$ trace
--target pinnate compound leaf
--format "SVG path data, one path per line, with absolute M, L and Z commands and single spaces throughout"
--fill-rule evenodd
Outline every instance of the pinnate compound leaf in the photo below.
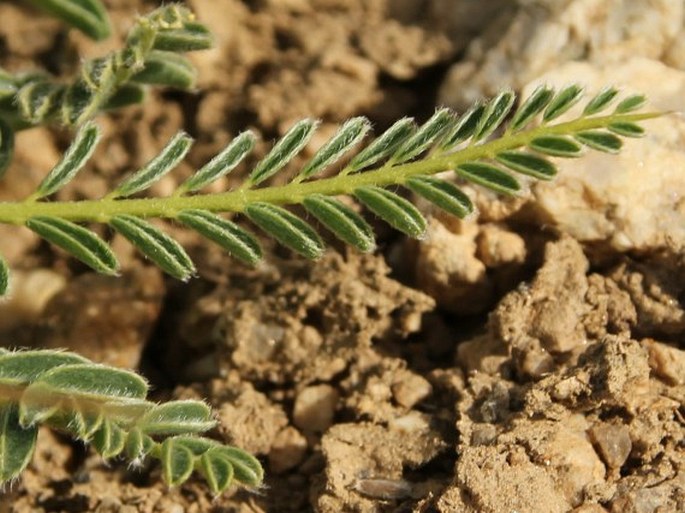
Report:
M 520 190 L 520 186 L 516 179 L 507 173 L 492 165 L 481 162 L 467 162 L 457 166 L 456 172 L 465 179 L 474 183 L 481 185 L 494 191 L 506 194 L 514 194 Z
M 430 176 L 416 176 L 408 178 L 404 185 L 412 191 L 421 196 L 443 210 L 462 219 L 474 211 L 474 207 L 471 201 L 467 195 L 452 183 Z
M 219 494 L 226 490 L 232 483 L 234 475 L 234 468 L 230 461 L 216 452 L 211 450 L 201 455 L 199 469 L 209 486 L 212 493 Z
M 0 355 L 0 383 L 18 384 L 27 384 L 34 381 L 47 371 L 64 365 L 81 364 L 87 363 L 89 361 L 77 354 L 53 350 L 44 349 L 39 351 L 24 351 L 8 352 Z
M 258 202 L 247 206 L 244 212 L 252 222 L 283 245 L 310 259 L 317 259 L 321 257 L 325 248 L 324 243 L 314 229 L 304 221 L 284 208 L 267 203 Z
M 580 157 L 582 153 L 582 147 L 568 137 L 548 135 L 550 136 L 540 136 L 533 139 L 529 145 L 530 148 L 538 152 L 551 156 L 570 158 L 575 157 Z
M 8 265 L 5 259 L 0 255 L 0 297 L 6 294 L 9 287 L 9 281 L 10 283 L 9 275 L 10 273 Z
M 573 84 L 561 90 L 550 102 L 544 112 L 543 119 L 546 122 L 552 121 L 565 113 L 570 109 L 582 98 L 584 91 L 582 87 L 576 84 Z
M 453 126 L 454 122 L 454 118 L 450 110 L 445 107 L 436 111 L 432 117 L 422 125 L 418 129 L 412 136 L 407 139 L 391 157 L 392 162 L 396 164 L 406 162 L 421 154 L 434 144 L 445 132 Z
M 553 163 L 544 158 L 522 151 L 516 151 L 512 150 L 498 153 L 495 158 L 500 163 L 512 170 L 541 180 L 550 180 L 556 175 L 557 170 Z
M 370 128 L 370 122 L 364 117 L 357 117 L 351 119 L 344 123 L 333 137 L 322 146 L 307 164 L 301 169 L 298 178 L 305 179 L 310 177 L 320 172 L 338 160 L 347 152 L 362 140 Z
M 346 169 L 347 172 L 355 172 L 373 165 L 389 156 L 393 153 L 414 133 L 416 126 L 411 118 L 402 118 L 396 122 L 382 134 L 356 155 L 350 162 Z
M 14 140 L 15 142 L 14 132 L 10 126 L 1 119 L 0 120 L 0 179 L 4 175 L 12 159 L 14 151 Z
M 270 151 L 256 166 L 249 176 L 249 184 L 256 185 L 271 177 L 295 157 L 304 147 L 309 141 L 313 135 L 318 125 L 316 121 L 309 119 L 304 119 L 295 124 L 273 147 Z
M 109 196 L 112 197 L 126 197 L 149 188 L 154 183 L 174 168 L 185 158 L 194 140 L 186 133 L 181 131 L 172 137 L 172 138 L 162 150 L 141 169 L 123 181 Z
M 231 143 L 199 170 L 185 181 L 180 187 L 183 192 L 188 191 L 192 192 L 199 190 L 232 171 L 253 149 L 256 141 L 254 133 L 250 131 L 245 131 L 232 140 Z
M 621 136 L 638 138 L 645 135 L 645 130 L 639 125 L 635 123 L 629 122 L 616 122 L 608 125 L 608 129 L 612 132 Z
M 213 45 L 213 38 L 211 33 L 208 28 L 201 23 L 186 21 L 181 28 L 172 28 L 159 31 L 154 40 L 154 49 L 179 53 L 186 52 L 210 49 Z
M 213 450 L 218 454 L 226 458 L 232 465 L 234 469 L 234 476 L 235 480 L 247 486 L 255 487 L 260 485 L 263 480 L 264 474 L 262 467 L 258 460 L 250 454 L 239 448 L 230 446 L 220 446 Z
M 53 15 L 70 25 L 77 28 L 94 40 L 101 40 L 107 38 L 111 33 L 111 29 L 106 9 L 100 0 L 31 0 L 32 3 Z
M 510 111 L 514 103 L 516 97 L 513 91 L 507 90 L 501 92 L 494 98 L 488 102 L 476 128 L 472 136 L 476 141 L 484 139 L 493 133 L 502 123 Z
M 61 248 L 96 271 L 104 274 L 113 275 L 117 274 L 118 268 L 118 263 L 114 254 L 107 244 L 93 232 L 72 222 L 55 217 L 41 217 L 31 217 L 26 222 L 26 226 L 43 238 Z
M 186 447 L 176 442 L 174 438 L 168 438 L 161 444 L 160 457 L 164 479 L 170 486 L 176 486 L 186 481 L 193 471 L 195 458 L 192 452 Z
M 39 198 L 50 195 L 58 190 L 71 180 L 78 172 L 88 160 L 94 151 L 100 136 L 98 126 L 91 122 L 88 122 L 79 129 L 73 142 L 69 147 L 60 161 L 49 173 L 39 185 L 36 192 L 31 196 L 34 198 Z
M 644 95 L 640 94 L 635 94 L 627 97 L 620 101 L 616 107 L 614 112 L 617 114 L 624 114 L 632 112 L 641 108 L 645 105 L 647 99 Z
M 127 239 L 140 251 L 168 274 L 182 281 L 186 281 L 194 274 L 195 270 L 192 261 L 185 251 L 177 242 L 161 231 L 147 222 L 134 216 L 128 215 L 118 215 L 110 219 L 109 224 Z
M 485 105 L 481 103 L 476 103 L 461 116 L 453 127 L 445 137 L 439 148 L 448 151 L 453 150 L 455 146 L 465 141 L 473 135 L 485 111 Z
M 427 227 L 426 221 L 416 207 L 405 199 L 391 192 L 379 187 L 373 186 L 366 186 L 355 189 L 354 196 L 372 212 L 392 226 L 402 232 L 414 238 L 419 238 L 424 235 Z
M 542 112 L 552 99 L 554 95 L 554 89 L 543 85 L 538 87 L 523 103 L 517 110 L 507 128 L 512 132 L 516 132 L 526 127 L 535 116 Z
M 596 96 L 591 99 L 585 107 L 583 111 L 583 115 L 587 116 L 596 114 L 607 108 L 609 104 L 613 101 L 618 94 L 618 90 L 612 87 L 608 87 L 599 92 Z
M 251 233 L 232 222 L 224 219 L 206 210 L 197 210 L 189 209 L 179 213 L 178 220 L 219 245 L 236 258 L 250 265 L 256 265 L 262 258 L 262 250 L 258 241 Z
M 577 140 L 593 149 L 613 154 L 618 153 L 622 146 L 622 142 L 619 137 L 611 133 L 599 130 L 589 130 L 576 133 L 574 136 Z
M 4 483 L 17 477 L 26 467 L 30 461 L 35 449 L 38 428 L 34 426 L 22 428 L 19 422 L 18 409 L 16 403 L 0 401 L 0 483 Z
M 157 50 L 154 50 L 146 56 L 143 69 L 136 73 L 130 80 L 143 84 L 168 86 L 180 89 L 192 89 L 195 85 L 197 76 L 197 72 L 188 58 L 183 55 L 177 53 Z
M 356 247 L 363 252 L 369 252 L 375 250 L 375 240 L 373 230 L 364 219 L 350 208 L 337 200 L 320 194 L 315 194 L 304 199 L 302 206 L 341 240 Z
M 150 435 L 169 435 L 204 432 L 212 428 L 216 423 L 211 417 L 211 410 L 204 402 L 192 400 L 178 400 L 156 405 L 143 416 L 138 423 L 143 433 Z

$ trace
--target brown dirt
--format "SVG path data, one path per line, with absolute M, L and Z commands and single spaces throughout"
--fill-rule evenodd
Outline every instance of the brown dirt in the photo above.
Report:
M 264 464 L 268 475 L 263 490 L 238 490 L 213 498 L 199 478 L 169 491 L 154 463 L 135 470 L 118 461 L 107 464 L 77 444 L 47 431 L 41 432 L 35 458 L 20 480 L 0 494 L 0 512 L 199 513 L 257 512 L 672 513 L 685 510 L 685 260 L 681 249 L 664 247 L 634 255 L 602 252 L 601 258 L 567 234 L 531 224 L 520 200 L 503 201 L 479 197 L 480 217 L 465 222 L 433 214 L 428 239 L 409 243 L 379 224 L 381 252 L 365 256 L 336 246 L 317 263 L 304 262 L 272 244 L 267 260 L 255 270 L 243 267 L 190 233 L 169 227 L 195 258 L 201 277 L 185 285 L 164 279 L 116 236 L 111 241 L 126 269 L 122 279 L 98 277 L 21 230 L 2 231 L 0 250 L 18 272 L 14 296 L 0 307 L 0 328 L 6 346 L 68 347 L 96 360 L 140 369 L 155 385 L 155 398 L 206 398 L 215 407 L 221 426 L 211 435 L 256 453 Z M 198 93 L 153 92 L 146 106 L 98 118 L 106 134 L 92 166 L 61 195 L 65 198 L 98 197 L 119 176 L 150 158 L 178 128 L 187 128 L 198 140 L 187 163 L 152 192 L 162 195 L 241 130 L 252 126 L 269 142 L 299 117 L 321 117 L 324 136 L 346 117 L 366 113 L 380 129 L 398 116 L 430 114 L 442 74 L 466 44 L 436 18 L 439 9 L 415 9 L 416 2 L 381 0 L 193 0 L 188 2 L 217 35 L 217 48 L 193 57 L 201 74 Z M 13 70 L 39 67 L 69 73 L 82 57 L 105 49 L 12 1 L 0 4 L 0 65 Z M 15 162 L 0 186 L 0 198 L 17 198 L 31 190 L 69 139 L 63 132 L 37 129 L 20 134 Z M 147 10 L 155 3 L 130 0 L 110 3 L 115 26 L 122 31 L 133 13 Z M 467 34 L 477 34 L 489 21 L 473 16 Z

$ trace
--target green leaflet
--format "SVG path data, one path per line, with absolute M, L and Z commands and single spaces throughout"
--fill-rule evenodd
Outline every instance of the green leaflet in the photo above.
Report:
M 412 119 L 408 118 L 402 118 L 395 123 L 381 135 L 372 142 L 352 159 L 347 167 L 341 174 L 346 174 L 359 171 L 373 165 L 394 153 L 414 132 L 416 128 Z
M 126 442 L 126 434 L 118 425 L 105 418 L 100 427 L 94 435 L 91 441 L 93 446 L 104 459 L 109 459 L 117 456 L 124 451 Z
M 22 428 L 19 423 L 17 404 L 0 401 L 0 483 L 4 483 L 18 477 L 30 461 L 35 449 L 38 428 L 34 426 L 26 428 Z
M 109 96 L 105 102 L 101 106 L 101 110 L 113 110 L 142 102 L 145 96 L 145 91 L 142 85 L 134 83 L 126 83 L 118 88 L 113 95 Z
M 134 461 L 142 459 L 152 450 L 155 445 L 154 440 L 149 436 L 143 433 L 141 429 L 137 428 L 133 428 L 129 432 L 126 439 L 124 449 L 126 455 L 129 459 Z
M 474 211 L 474 207 L 469 197 L 453 184 L 434 177 L 424 176 L 410 177 L 404 185 L 412 191 L 418 194 L 445 211 L 462 219 Z
M 248 486 L 257 487 L 263 480 L 263 470 L 258 460 L 248 453 L 235 447 L 227 446 L 220 446 L 213 450 L 218 454 L 228 459 L 234 468 L 234 478 L 241 483 Z
M 303 207 L 341 240 L 356 247 L 363 252 L 370 252 L 376 248 L 373 230 L 364 219 L 339 201 L 322 195 L 313 195 L 303 200 Z
M 608 125 L 608 129 L 612 132 L 620 136 L 628 137 L 632 137 L 636 138 L 644 136 L 645 132 L 644 128 L 643 128 L 635 123 L 625 122 L 616 122 Z
M 249 232 L 230 221 L 224 219 L 210 212 L 202 210 L 184 210 L 178 214 L 178 220 L 195 231 L 218 244 L 236 258 L 250 265 L 256 265 L 262 258 L 262 249 L 255 237 Z
M 211 410 L 204 402 L 190 400 L 169 402 L 153 407 L 137 422 L 142 432 L 148 435 L 168 435 L 203 432 L 212 428 L 217 423 L 211 419 Z
M 520 190 L 520 185 L 512 176 L 492 165 L 480 162 L 468 162 L 459 165 L 456 170 L 457 174 L 465 179 L 483 186 L 497 192 L 507 194 L 514 194 Z
M 193 140 L 187 133 L 180 131 L 171 139 L 158 155 L 153 158 L 141 169 L 125 180 L 109 194 L 109 198 L 126 197 L 146 189 L 165 175 L 179 164 L 185 157 L 192 146 Z
M 574 137 L 580 142 L 596 150 L 611 153 L 618 153 L 622 147 L 622 143 L 621 139 L 612 133 L 596 130 L 586 131 L 575 133 Z
M 473 137 L 476 141 L 484 139 L 493 133 L 502 123 L 510 111 L 514 103 L 516 97 L 512 90 L 504 90 L 488 103 L 473 133 Z
M 485 105 L 478 103 L 473 106 L 457 120 L 457 122 L 445 137 L 440 146 L 441 150 L 448 151 L 454 150 L 455 146 L 465 141 L 473 135 L 483 116 L 485 111 Z
M 93 123 L 89 122 L 79 129 L 77 133 L 74 141 L 69 147 L 60 161 L 43 180 L 39 185 L 36 192 L 31 197 L 34 199 L 45 197 L 57 191 L 70 181 L 78 172 L 92 155 L 99 140 L 100 136 L 98 127 Z
M 544 112 L 543 117 L 544 122 L 552 121 L 565 113 L 573 107 L 583 97 L 583 88 L 576 84 L 573 84 L 561 90 L 550 102 Z
M 2 178 L 10 163 L 13 156 L 14 146 L 14 132 L 10 126 L 1 119 L 0 120 L 0 178 Z
M 26 222 L 27 227 L 45 239 L 66 251 L 98 272 L 110 275 L 116 275 L 118 271 L 118 263 L 114 254 L 107 244 L 94 233 L 87 229 L 68 221 L 55 217 L 33 217 Z
M 370 128 L 370 123 L 365 117 L 356 117 L 347 121 L 330 140 L 321 147 L 314 156 L 301 170 L 297 179 L 306 179 L 322 171 L 342 157 L 347 152 L 361 141 Z
M 516 132 L 526 127 L 538 114 L 542 112 L 552 99 L 555 91 L 551 88 L 543 85 L 538 87 L 531 95 L 517 110 L 508 126 L 508 130 L 512 132 Z
M 455 121 L 450 109 L 443 108 L 436 111 L 434 115 L 420 127 L 412 136 L 407 139 L 391 157 L 392 163 L 399 163 L 406 162 L 421 154 L 434 144 L 441 136 L 451 128 Z
M 177 191 L 177 195 L 181 195 L 187 191 L 191 192 L 199 190 L 232 171 L 252 150 L 255 144 L 256 138 L 253 132 L 249 131 L 245 131 L 239 135 L 214 158 L 184 182 Z
M 86 363 L 89 361 L 77 354 L 45 349 L 40 351 L 19 351 L 0 354 L 0 384 L 6 383 L 13 384 L 27 384 L 33 382 L 44 373 L 54 368 L 65 365 Z
M 41 8 L 80 30 L 93 39 L 100 40 L 107 38 L 111 34 L 111 29 L 108 16 L 106 11 L 100 0 L 31 0 L 31 2 Z
M 104 413 L 102 409 L 80 404 L 77 400 L 72 402 L 71 411 L 65 429 L 69 431 L 77 438 L 84 441 L 92 439 L 94 435 L 101 427 L 104 421 Z
M 169 51 L 153 50 L 145 59 L 144 68 L 132 76 L 131 80 L 142 84 L 161 85 L 182 89 L 190 89 L 195 86 L 197 75 L 196 71 L 189 59 L 183 55 Z
M 505 151 L 497 154 L 495 158 L 500 163 L 512 170 L 541 180 L 550 180 L 556 175 L 557 171 L 556 167 L 552 163 L 545 159 L 536 155 L 527 152 L 519 151 Z
M 193 470 L 194 464 L 194 454 L 186 447 L 177 443 L 172 437 L 163 442 L 161 446 L 160 457 L 164 479 L 170 486 L 176 486 L 187 480 Z
M 38 80 L 29 83 L 20 88 L 16 95 L 15 100 L 20 110 L 21 115 L 31 123 L 36 123 L 52 115 L 59 107 L 59 102 L 64 91 L 64 87 L 60 85 L 56 85 L 45 81 Z
M 389 224 L 404 233 L 412 237 L 421 238 L 425 233 L 427 226 L 425 220 L 419 211 L 409 202 L 403 198 L 391 192 L 379 187 L 368 186 L 357 188 L 354 192 L 354 196 L 370 210 Z
M 110 219 L 109 224 L 126 238 L 146 256 L 166 272 L 179 280 L 186 281 L 194 274 L 195 268 L 190 258 L 179 244 L 164 233 L 145 221 L 134 216 L 128 215 L 120 215 Z
M 635 94 L 628 97 L 619 102 L 619 103 L 615 109 L 614 113 L 620 114 L 624 114 L 632 112 L 641 108 L 646 104 L 646 97 L 641 94 Z
M 0 255 L 0 297 L 6 294 L 9 288 L 9 268 L 7 263 L 5 259 Z
M 618 90 L 612 87 L 609 87 L 604 89 L 589 101 L 583 111 L 583 115 L 587 116 L 596 114 L 607 108 L 610 103 L 614 100 L 618 93 Z
M 208 451 L 200 456 L 200 465 L 199 469 L 207 482 L 211 491 L 215 494 L 223 493 L 232 483 L 234 476 L 234 469 L 232 464 L 227 458 L 223 457 L 215 451 Z
M 325 248 L 323 242 L 313 228 L 304 221 L 284 208 L 266 203 L 255 203 L 247 206 L 245 213 L 250 220 L 265 232 L 273 237 L 280 243 L 307 258 L 312 259 L 320 258 Z
M 536 151 L 550 156 L 570 158 L 575 157 L 580 157 L 582 154 L 582 148 L 575 142 L 567 137 L 561 136 L 541 136 L 535 138 L 529 145 L 530 148 Z
M 213 38 L 207 27 L 199 23 L 193 22 L 185 22 L 181 28 L 176 28 L 161 30 L 156 36 L 154 40 L 154 49 L 173 52 L 186 52 L 209 49 L 213 46 Z

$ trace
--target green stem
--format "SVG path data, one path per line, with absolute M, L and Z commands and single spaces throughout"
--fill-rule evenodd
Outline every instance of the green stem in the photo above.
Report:
M 663 113 L 642 113 L 638 114 L 616 114 L 607 116 L 583 118 L 555 125 L 544 125 L 478 145 L 469 146 L 454 153 L 437 155 L 424 160 L 347 175 L 342 175 L 306 182 L 292 182 L 288 184 L 251 190 L 241 189 L 223 193 L 189 196 L 172 196 L 160 198 L 128 199 L 107 199 L 60 202 L 0 202 L 0 223 L 22 225 L 31 217 L 48 216 L 79 222 L 108 222 L 113 216 L 125 214 L 146 218 L 174 218 L 185 209 L 202 209 L 214 212 L 242 212 L 248 205 L 260 202 L 283 205 L 300 203 L 306 198 L 314 194 L 331 196 L 352 194 L 359 187 L 372 185 L 377 186 L 400 185 L 409 177 L 419 175 L 429 175 L 452 169 L 465 162 L 489 158 L 502 151 L 524 147 L 537 137 L 544 135 L 569 135 L 580 131 L 603 128 L 614 122 L 636 122 L 660 116 Z

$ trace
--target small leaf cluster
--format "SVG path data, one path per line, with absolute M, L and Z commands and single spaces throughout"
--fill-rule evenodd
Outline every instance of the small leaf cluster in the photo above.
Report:
M 105 8 L 100 0 L 29 0 L 34 5 L 58 18 L 65 23 L 73 27 L 78 29 L 94 40 L 101 40 L 110 36 L 111 32 L 111 24 Z
M 76 77 L 65 83 L 41 72 L 12 75 L 0 69 L 0 171 L 4 170 L 11 158 L 15 130 L 55 121 L 67 126 L 79 126 L 91 119 L 101 110 L 121 107 L 142 101 L 145 85 L 157 85 L 188 89 L 195 85 L 196 71 L 184 53 L 209 48 L 212 43 L 212 37 L 204 25 L 195 21 L 194 16 L 187 8 L 176 4 L 169 4 L 139 18 L 130 31 L 122 48 L 105 56 L 85 61 Z M 42 0 L 36 3 L 68 20 L 94 37 L 108 33 L 99 25 L 107 22 L 106 14 L 99 1 Z
M 237 259 L 254 266 L 264 256 L 257 236 L 239 224 L 218 214 L 225 212 L 239 214 L 271 238 L 307 258 L 316 259 L 326 250 L 323 240 L 313 225 L 284 206 L 297 205 L 340 240 L 365 252 L 375 249 L 375 235 L 366 219 L 339 196 L 349 196 L 396 229 L 412 237 L 423 237 L 428 222 L 414 205 L 395 190 L 400 185 L 450 214 L 463 218 L 475 209 L 468 195 L 455 182 L 432 175 L 452 169 L 460 182 L 476 184 L 500 194 L 517 194 L 522 188 L 521 180 L 551 180 L 558 171 L 551 158 L 576 158 L 588 148 L 614 154 L 621 149 L 623 137 L 639 137 L 645 132 L 638 122 L 656 115 L 634 112 L 646 102 L 642 94 L 625 97 L 607 114 L 619 91 L 609 87 L 590 99 L 577 116 L 568 121 L 558 122 L 583 97 L 583 90 L 575 84 L 556 91 L 542 85 L 515 108 L 516 95 L 506 90 L 489 101 L 478 103 L 460 116 L 444 107 L 419 126 L 410 118 L 400 119 L 362 149 L 357 147 L 370 130 L 370 122 L 362 116 L 347 121 L 300 169 L 286 185 L 263 185 L 294 160 L 313 137 L 319 123 L 308 118 L 298 122 L 256 163 L 241 186 L 230 192 L 203 194 L 201 190 L 236 169 L 253 151 L 257 137 L 251 130 L 239 134 L 222 151 L 177 187 L 173 195 L 163 198 L 136 197 L 179 164 L 191 148 L 192 138 L 182 131 L 173 137 L 159 154 L 100 199 L 71 202 L 44 201 L 74 178 L 91 156 L 99 138 L 99 130 L 93 122 L 84 123 L 65 155 L 24 202 L 0 203 L 0 222 L 24 225 L 100 273 L 117 274 L 118 261 L 106 242 L 80 223 L 89 222 L 106 223 L 169 275 L 185 281 L 195 273 L 193 262 L 179 243 L 147 219 L 156 217 L 176 221 L 223 247 Z M 0 264 L 0 288 L 6 288 L 9 270 Z M 329 173 L 338 164 L 338 172 Z
M 211 429 L 215 424 L 209 407 L 202 401 L 182 400 L 159 404 L 146 400 L 148 385 L 142 377 L 133 372 L 94 363 L 76 354 L 49 350 L 8 351 L 3 349 L 0 353 L 0 485 L 19 476 L 29 463 L 35 450 L 38 427 L 44 425 L 56 429 L 90 445 L 105 459 L 121 457 L 138 464 L 147 457 L 159 460 L 165 481 L 172 486 L 182 484 L 195 471 L 204 477 L 213 493 L 219 494 L 235 483 L 248 487 L 259 487 L 263 478 L 262 466 L 254 457 L 244 451 L 197 435 Z

